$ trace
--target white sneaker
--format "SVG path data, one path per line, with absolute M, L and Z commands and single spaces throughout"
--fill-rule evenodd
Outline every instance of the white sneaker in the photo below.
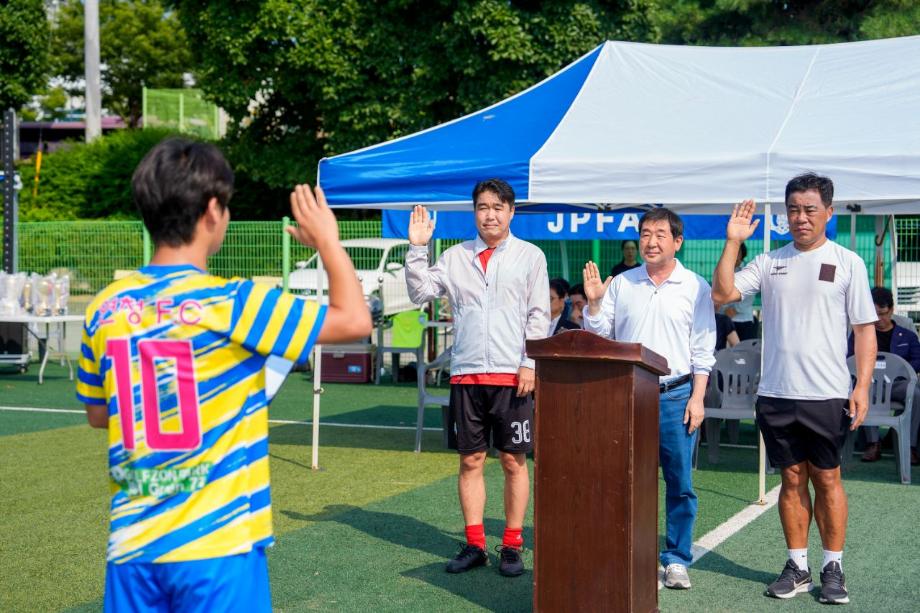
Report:
M 663 580 L 664 581 L 665 570 L 663 566 L 659 563 L 657 570 L 657 589 L 660 591 L 664 586 Z
M 664 573 L 665 577 L 664 582 L 664 586 L 670 589 L 689 589 L 691 585 L 687 568 L 684 564 L 672 563 L 667 566 Z

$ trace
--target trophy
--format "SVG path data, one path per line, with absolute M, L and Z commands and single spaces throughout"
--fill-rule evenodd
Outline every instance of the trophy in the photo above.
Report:
M 33 298 L 33 314 L 40 316 L 49 316 L 53 314 L 54 288 L 54 280 L 50 277 L 46 276 L 44 277 L 39 277 L 32 290 Z
M 20 273 L 12 274 L 0 273 L 0 315 L 7 316 L 17 316 L 22 314 L 21 304 L 20 303 L 22 290 L 26 279 L 25 275 Z
M 55 275 L 53 278 L 54 291 L 53 298 L 53 313 L 60 315 L 66 315 L 68 310 L 69 292 L 70 280 L 67 274 L 60 276 Z

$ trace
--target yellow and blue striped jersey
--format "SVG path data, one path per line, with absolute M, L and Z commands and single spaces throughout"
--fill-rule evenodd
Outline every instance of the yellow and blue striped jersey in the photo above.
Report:
M 218 278 L 191 266 L 148 266 L 106 287 L 87 308 L 76 392 L 81 402 L 108 406 L 111 519 L 108 560 L 114 562 L 173 562 L 205 559 L 243 553 L 272 543 L 268 455 L 268 427 L 265 364 L 269 355 L 305 363 L 322 325 L 326 307 L 247 280 Z

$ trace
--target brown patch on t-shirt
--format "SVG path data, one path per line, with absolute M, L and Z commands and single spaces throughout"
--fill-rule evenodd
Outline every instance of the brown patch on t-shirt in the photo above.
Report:
M 835 279 L 836 266 L 832 264 L 821 264 L 819 276 L 819 280 L 833 283 Z

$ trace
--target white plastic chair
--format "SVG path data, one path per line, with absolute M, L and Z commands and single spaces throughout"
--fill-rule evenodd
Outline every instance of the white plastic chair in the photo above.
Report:
M 896 466 L 903 484 L 911 484 L 910 449 L 910 426 L 914 391 L 917 384 L 917 375 L 910 364 L 895 354 L 878 352 L 869 392 L 869 409 L 862 426 L 888 426 L 895 432 L 896 444 L 895 454 Z M 904 379 L 908 381 L 904 402 L 894 402 L 891 398 L 892 386 L 897 379 Z M 856 432 L 848 431 L 843 450 L 843 463 L 845 467 L 852 458 Z M 856 357 L 852 356 L 846 361 L 852 378 L 856 380 Z
M 734 346 L 729 349 L 736 351 L 748 351 L 760 353 L 761 349 L 761 343 L 760 339 L 748 339 L 741 341 Z
M 713 464 L 718 463 L 721 420 L 754 419 L 757 388 L 759 382 L 761 357 L 759 351 L 746 351 L 734 348 L 720 350 L 716 355 L 716 363 L 710 375 L 712 389 L 707 398 L 715 400 L 714 405 L 705 407 L 704 429 L 708 448 L 707 455 L 709 462 Z

